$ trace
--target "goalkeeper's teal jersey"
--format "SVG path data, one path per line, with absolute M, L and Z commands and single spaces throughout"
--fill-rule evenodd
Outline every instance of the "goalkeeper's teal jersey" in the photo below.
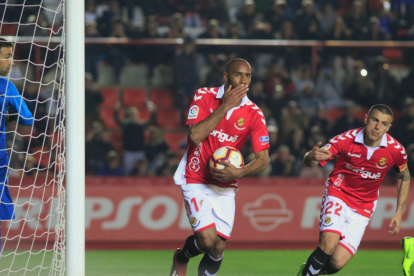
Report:
M 20 95 L 15 86 L 10 80 L 0 76 L 0 220 L 9 220 L 14 218 L 14 208 L 11 196 L 7 185 L 8 179 L 8 173 L 9 159 L 6 146 L 6 115 L 13 116 L 15 117 L 18 123 L 25 125 L 32 125 L 34 120 L 32 115 L 21 95 Z

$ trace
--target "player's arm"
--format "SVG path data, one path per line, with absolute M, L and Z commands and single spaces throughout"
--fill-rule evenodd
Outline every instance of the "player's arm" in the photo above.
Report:
M 317 145 L 315 145 L 311 151 L 307 152 L 304 156 L 303 163 L 304 161 L 305 166 L 310 167 L 311 167 L 315 166 L 319 164 L 319 161 L 327 160 L 331 158 L 332 156 L 331 152 L 327 150 L 323 149 L 320 148 L 320 147 L 322 143 L 318 141 Z
M 20 123 L 24 125 L 32 125 L 33 123 L 33 116 L 27 106 L 23 98 L 18 92 L 15 86 L 10 84 L 9 83 L 9 88 L 8 88 L 6 97 L 7 105 L 8 109 L 13 113 L 18 114 L 18 120 L 17 118 L 18 123 Z
M 394 235 L 399 233 L 401 225 L 403 212 L 405 207 L 407 197 L 409 192 L 410 182 L 410 173 L 408 169 L 408 168 L 403 171 L 398 173 L 397 194 L 397 209 L 395 214 L 392 218 L 389 226 L 395 228 L 391 231 L 388 231 L 390 235 Z
M 217 126 L 226 114 L 230 109 L 239 105 L 241 100 L 246 94 L 249 89 L 247 85 L 242 84 L 231 90 L 232 85 L 229 85 L 223 96 L 221 105 L 208 117 L 205 120 L 189 125 L 189 135 L 190 139 L 194 144 L 198 144 L 206 138 Z
M 210 168 L 211 172 L 216 179 L 220 181 L 225 182 L 229 181 L 246 176 L 255 175 L 266 169 L 269 161 L 269 154 L 267 148 L 266 150 L 260 151 L 255 153 L 255 158 L 253 161 L 241 168 L 237 168 L 228 162 L 222 161 L 221 160 L 218 162 L 226 167 L 223 169 L 219 169 L 212 167 Z

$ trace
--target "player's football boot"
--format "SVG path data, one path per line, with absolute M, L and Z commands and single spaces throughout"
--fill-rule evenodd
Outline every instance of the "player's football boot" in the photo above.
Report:
M 410 268 L 414 261 L 414 238 L 410 237 L 406 237 L 402 239 L 401 244 L 404 253 L 402 262 L 403 270 L 405 276 L 410 276 Z
M 297 275 L 298 276 L 302 276 L 302 272 L 306 265 L 306 263 L 302 263 L 304 264 L 301 264 L 299 271 Z
M 170 276 L 186 276 L 187 264 L 180 263 L 177 259 L 177 255 L 181 252 L 181 249 L 179 247 L 174 253 L 173 260 L 173 264 L 171 269 Z

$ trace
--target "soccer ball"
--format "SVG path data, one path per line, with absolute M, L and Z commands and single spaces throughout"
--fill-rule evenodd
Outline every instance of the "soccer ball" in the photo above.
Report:
M 223 169 L 226 167 L 225 166 L 218 163 L 220 160 L 229 162 L 234 166 L 237 168 L 243 167 L 244 165 L 244 160 L 242 154 L 235 148 L 227 146 L 218 149 L 214 152 L 209 161 L 210 167 L 214 167 L 219 169 Z

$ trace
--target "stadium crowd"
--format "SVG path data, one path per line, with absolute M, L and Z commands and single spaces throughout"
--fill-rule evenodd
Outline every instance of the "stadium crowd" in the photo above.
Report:
M 217 87 L 223 84 L 222 74 L 227 61 L 236 57 L 246 58 L 253 67 L 253 77 L 248 97 L 261 108 L 266 118 L 271 143 L 269 167 L 261 176 L 325 177 L 332 167 L 310 168 L 303 167 L 302 156 L 319 141 L 326 143 L 331 137 L 350 129 L 362 126 L 367 109 L 374 103 L 386 103 L 394 109 L 396 119 L 390 132 L 407 148 L 410 168 L 414 171 L 414 146 L 412 139 L 414 131 L 414 60 L 410 60 L 410 51 L 386 51 L 380 48 L 355 49 L 343 48 L 318 49 L 318 72 L 311 71 L 311 53 L 309 47 L 248 47 L 196 46 L 195 38 L 318 40 L 412 40 L 414 36 L 414 3 L 402 0 L 219 0 L 121 0 L 117 1 L 87 0 L 86 5 L 86 37 L 151 38 L 184 38 L 183 46 L 86 45 L 86 168 L 88 174 L 105 175 L 172 176 L 185 149 L 186 142 L 184 125 L 189 104 L 194 91 L 201 87 Z M 35 31 L 22 28 L 19 35 L 46 35 L 38 27 Z M 244 147 L 243 152 L 247 162 L 255 157 L 250 147 Z M 39 16 L 36 23 L 41 27 L 51 23 L 47 16 Z M 26 20 L 34 20 L 29 15 Z

